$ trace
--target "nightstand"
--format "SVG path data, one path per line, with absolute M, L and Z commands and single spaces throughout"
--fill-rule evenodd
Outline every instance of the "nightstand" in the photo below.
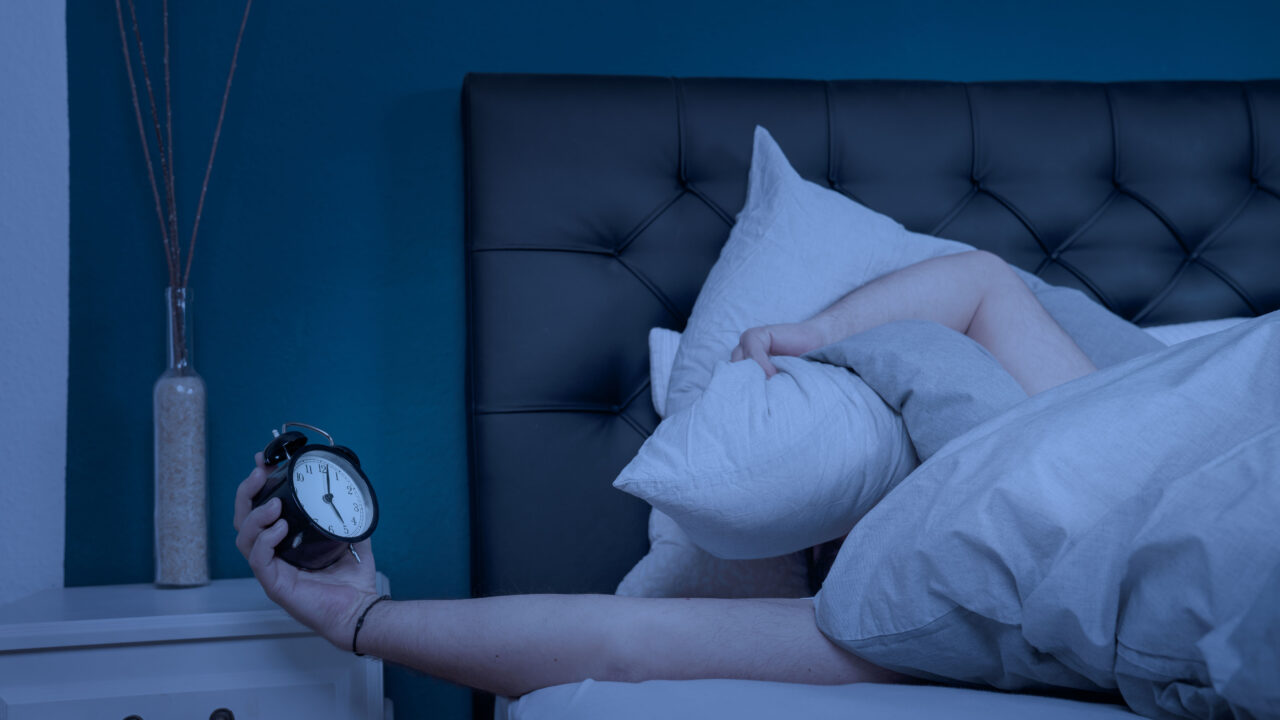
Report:
M 254 578 L 216 580 L 206 587 L 186 589 L 157 589 L 151 584 L 52 589 L 0 607 L 0 720 L 122 719 L 134 716 L 143 720 L 241 720 L 281 718 L 391 720 L 391 705 L 383 699 L 382 662 L 338 650 L 269 601 Z M 378 574 L 379 594 L 389 592 L 387 577 Z

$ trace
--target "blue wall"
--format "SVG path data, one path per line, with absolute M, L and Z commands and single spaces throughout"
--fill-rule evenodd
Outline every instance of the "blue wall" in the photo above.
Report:
M 248 568 L 233 546 L 231 497 L 275 425 L 293 419 L 320 425 L 360 452 L 384 502 L 376 558 L 400 597 L 460 597 L 469 589 L 463 395 L 464 326 L 459 88 L 465 72 L 560 72 L 833 78 L 1056 79 L 1254 78 L 1280 76 L 1279 4 L 1272 2 L 891 2 L 773 1 L 478 2 L 258 0 L 250 18 L 208 197 L 193 273 L 196 366 L 208 383 L 214 577 L 247 576 Z M 163 261 L 124 73 L 112 1 L 67 1 L 71 141 L 71 341 L 68 444 L 66 578 L 68 585 L 149 582 L 152 574 L 150 389 L 163 367 Z M 242 5 L 228 0 L 215 3 L 172 2 L 174 110 L 180 212 L 189 227 Z M 468 703 L 465 691 L 395 668 L 387 680 L 400 717 L 463 717 Z M 158 0 L 142 0 L 140 8 L 154 63 L 159 57 Z

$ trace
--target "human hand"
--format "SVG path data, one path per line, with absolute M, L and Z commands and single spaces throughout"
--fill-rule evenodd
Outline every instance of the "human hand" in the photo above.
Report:
M 296 619 L 342 649 L 350 651 L 356 618 L 376 597 L 376 573 L 371 543 L 368 539 L 354 545 L 363 562 L 359 563 L 347 552 L 334 565 L 319 571 L 302 571 L 274 555 L 275 546 L 288 534 L 287 522 L 281 518 L 280 500 L 274 499 L 257 508 L 252 508 L 252 499 L 263 486 L 270 471 L 264 463 L 262 452 L 255 455 L 256 467 L 236 490 L 234 524 L 238 534 L 236 544 L 268 596 Z
M 767 377 L 772 377 L 778 371 L 769 358 L 769 355 L 798 356 L 827 344 L 822 332 L 812 323 L 786 323 L 751 328 L 741 334 L 739 343 L 732 352 L 730 361 L 735 362 L 745 359 L 752 359 L 761 366 Z

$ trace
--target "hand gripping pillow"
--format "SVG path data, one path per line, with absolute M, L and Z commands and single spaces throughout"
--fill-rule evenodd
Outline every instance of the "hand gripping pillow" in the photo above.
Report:
M 613 484 L 650 502 L 656 509 L 670 514 L 698 546 L 721 558 L 761 558 L 794 552 L 844 535 L 858 518 L 917 465 L 901 420 L 863 381 L 843 368 L 794 357 L 774 358 L 779 373 L 766 382 L 764 371 L 755 362 L 719 363 L 707 388 L 688 409 L 665 419 Z
M 1050 687 L 1119 691 L 1134 710 L 1149 717 L 1280 717 L 1280 457 L 1280 313 L 1273 314 L 1102 370 L 1031 397 L 947 443 L 861 520 L 848 537 L 816 601 L 818 626 L 832 641 L 877 665 L 928 678 L 983 684 L 1011 690 Z
M 615 481 L 615 486 L 640 497 L 672 517 L 697 545 L 723 558 L 750 558 L 780 555 L 839 538 L 915 464 L 900 418 L 857 378 L 844 371 L 800 360 L 782 360 L 779 375 L 767 382 L 756 364 L 726 362 L 742 331 L 757 325 L 805 320 L 852 290 L 877 277 L 928 258 L 973 249 L 967 245 L 907 231 L 900 224 L 837 193 L 800 178 L 766 130 L 757 127 L 745 205 L 701 291 L 677 351 L 666 402 L 668 416 Z M 1100 368 L 1163 345 L 1074 290 L 1049 286 L 1031 275 L 1022 275 L 1042 303 Z

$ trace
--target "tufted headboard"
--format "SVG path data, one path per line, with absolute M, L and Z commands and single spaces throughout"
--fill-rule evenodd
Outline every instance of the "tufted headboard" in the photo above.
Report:
M 955 83 L 904 81 L 812 81 L 470 74 L 464 85 L 468 331 L 468 397 L 474 594 L 525 592 L 609 592 L 647 549 L 647 505 L 612 488 L 610 483 L 658 423 L 649 398 L 647 330 L 656 325 L 680 330 L 743 202 L 754 125 L 767 126 L 801 174 L 895 218 L 912 230 L 940 235 L 992 251 L 1051 282 L 1082 289 L 1124 317 L 1144 325 L 1259 314 L 1280 308 L 1280 81 L 1088 83 L 1061 82 Z

